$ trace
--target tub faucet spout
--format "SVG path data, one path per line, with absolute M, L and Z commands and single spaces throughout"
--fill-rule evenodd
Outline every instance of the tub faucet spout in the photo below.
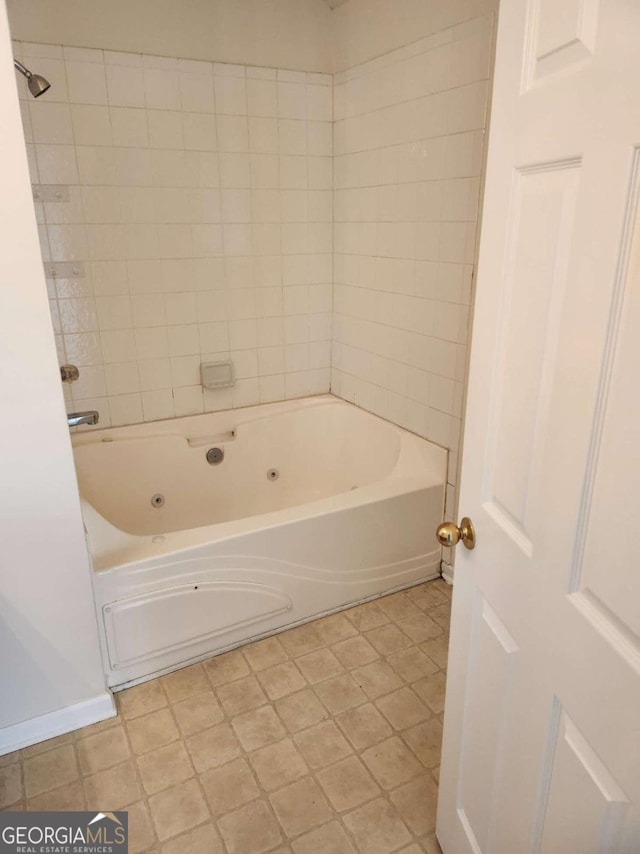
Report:
M 85 412 L 69 413 L 67 415 L 68 426 L 73 427 L 86 424 L 87 425 L 96 425 L 99 421 L 99 411 L 83 411 Z

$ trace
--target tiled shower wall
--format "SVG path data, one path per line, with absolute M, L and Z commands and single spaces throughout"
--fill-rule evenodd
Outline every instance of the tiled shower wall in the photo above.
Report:
M 19 83 L 33 184 L 52 201 L 36 202 L 60 359 L 80 367 L 80 381 L 65 389 L 70 409 L 99 409 L 101 426 L 166 418 L 329 391 L 332 286 L 332 76 L 184 60 L 97 50 L 15 43 L 15 56 L 52 81 L 44 98 L 32 100 L 21 77 Z M 234 388 L 202 392 L 199 375 L 200 361 L 230 359 L 235 363 L 236 383 Z
M 102 425 L 137 422 L 330 391 L 450 449 L 446 516 L 454 514 L 485 122 L 493 22 L 492 10 L 336 75 L 325 75 L 17 42 L 14 52 L 54 84 L 42 100 L 34 101 L 19 81 L 33 181 L 46 192 L 63 188 L 69 201 L 37 202 L 45 262 L 64 265 L 48 280 L 60 359 L 80 366 L 81 381 L 66 389 L 70 409 L 99 408 Z M 233 359 L 237 380 L 233 389 L 202 392 L 197 371 L 201 360 Z
M 467 356 L 468 333 L 492 35 L 492 18 L 480 16 L 335 76 L 334 101 L 335 258 L 332 392 L 450 449 L 446 515 L 453 515 Z

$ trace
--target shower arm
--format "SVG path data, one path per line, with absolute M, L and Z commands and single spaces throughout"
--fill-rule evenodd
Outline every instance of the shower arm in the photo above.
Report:
M 32 72 L 27 68 L 19 61 L 14 58 L 14 67 L 22 74 L 28 79 L 32 76 Z

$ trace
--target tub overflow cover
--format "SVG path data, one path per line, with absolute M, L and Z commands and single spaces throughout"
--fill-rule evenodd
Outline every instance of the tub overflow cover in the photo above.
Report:
M 222 462 L 224 458 L 224 452 L 222 448 L 217 447 L 213 447 L 207 451 L 206 456 L 207 462 L 212 465 L 216 465 Z

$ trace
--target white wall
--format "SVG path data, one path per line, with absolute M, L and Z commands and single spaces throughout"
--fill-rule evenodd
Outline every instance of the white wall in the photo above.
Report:
M 43 275 L 22 131 L 4 2 L 0 6 L 0 164 L 2 191 L 0 195 L 0 370 L 3 386 L 0 426 L 0 602 L 0 743 L 4 734 L 3 728 L 103 694 L 105 685 L 99 647 L 90 576 L 74 469 Z
M 367 61 L 478 16 L 491 15 L 497 7 L 497 0 L 349 0 L 334 11 L 332 24 L 333 68 L 335 72 L 344 71 Z
M 32 99 L 23 79 L 19 81 L 32 181 L 65 190 L 67 201 L 37 204 L 44 260 L 81 263 L 84 276 L 48 280 L 59 359 L 79 366 L 81 379 L 66 389 L 70 409 L 98 409 L 102 427 L 270 402 L 329 390 L 332 281 L 332 79 L 330 75 L 156 57 L 147 55 L 16 42 L 15 55 L 50 80 L 52 88 L 40 99 Z M 199 362 L 232 358 L 237 381 L 233 389 L 205 390 L 200 386 Z
M 13 37 L 25 41 L 146 53 L 164 56 L 312 71 L 331 72 L 331 10 L 322 0 L 170 0 L 8 0 Z

